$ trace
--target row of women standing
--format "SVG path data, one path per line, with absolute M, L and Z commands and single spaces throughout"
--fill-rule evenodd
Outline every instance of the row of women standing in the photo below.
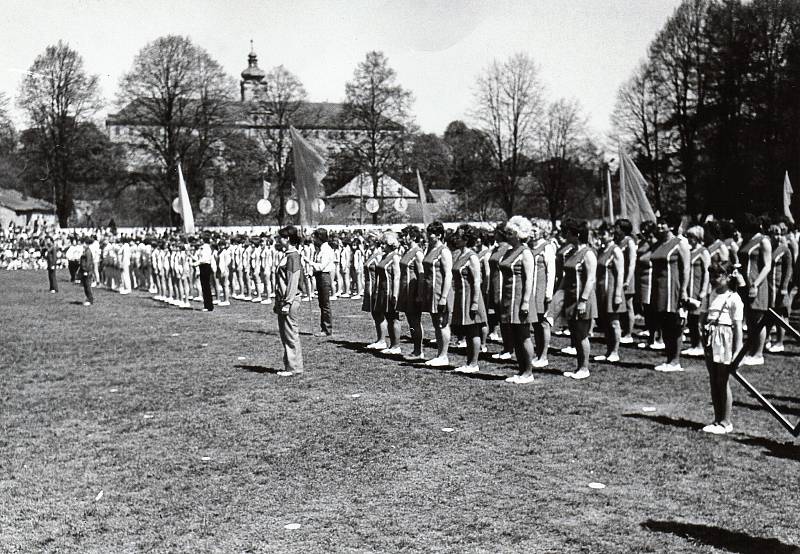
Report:
M 400 355 L 400 313 L 405 314 L 411 333 L 413 350 L 404 357 L 407 361 L 423 363 L 430 367 L 449 367 L 449 346 L 452 333 L 465 339 L 466 363 L 455 369 L 461 373 L 479 372 L 479 353 L 483 350 L 490 327 L 499 326 L 505 345 L 514 351 L 519 368 L 518 374 L 508 379 L 511 383 L 533 382 L 532 368 L 547 366 L 547 345 L 551 320 L 548 314 L 555 282 L 555 246 L 544 229 L 535 226 L 526 218 L 514 217 L 494 233 L 484 233 L 469 225 L 462 225 L 447 236 L 441 222 L 430 223 L 425 232 L 409 226 L 399 236 L 392 231 L 368 238 L 374 245 L 365 262 L 365 294 L 362 310 L 372 313 L 378 340 L 366 346 L 386 354 Z M 436 338 L 436 355 L 428 359 L 424 358 L 422 314 L 429 314 Z M 531 338 L 532 326 L 537 338 L 535 349 Z
M 615 363 L 620 360 L 620 344 L 632 343 L 635 314 L 643 315 L 646 327 L 640 347 L 665 351 L 665 361 L 654 368 L 661 372 L 683 371 L 680 362 L 683 328 L 688 323 L 692 345 L 684 355 L 704 356 L 701 335 L 713 287 L 708 273 L 713 264 L 728 263 L 725 272 L 735 274 L 732 260 L 741 261 L 746 317 L 753 326 L 768 307 L 788 310 L 792 260 L 791 237 L 774 225 L 771 241 L 762 222 L 744 227 L 749 239 L 724 235 L 724 228 L 715 220 L 680 233 L 680 218 L 644 224 L 638 237 L 634 237 L 632 225 L 625 218 L 591 232 L 587 223 L 569 219 L 563 220 L 558 240 L 544 227 L 517 215 L 490 234 L 465 224 L 446 235 L 443 224 L 434 221 L 424 232 L 409 226 L 400 235 L 390 232 L 366 237 L 370 249 L 365 260 L 365 295 L 361 309 L 372 314 L 378 339 L 367 347 L 399 356 L 400 314 L 406 314 L 414 348 L 404 359 L 434 367 L 450 366 L 449 349 L 451 333 L 463 338 L 466 345 L 466 362 L 455 371 L 470 373 L 479 371 L 478 359 L 489 332 L 499 328 L 504 350 L 492 358 L 516 359 L 519 372 L 508 380 L 515 383 L 533 382 L 533 369 L 547 367 L 551 327 L 570 335 L 572 345 L 561 351 L 577 357 L 577 369 L 563 375 L 577 379 L 589 378 L 590 338 L 596 323 L 605 336 L 606 352 L 594 357 L 594 361 Z M 429 314 L 436 338 L 436 356 L 424 358 L 422 314 Z M 751 365 L 762 363 L 763 336 L 744 360 Z M 773 251 L 781 263 L 773 263 Z

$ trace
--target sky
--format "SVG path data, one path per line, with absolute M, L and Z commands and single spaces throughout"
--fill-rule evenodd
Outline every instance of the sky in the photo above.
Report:
M 645 57 L 648 45 L 681 0 L 298 0 L 133 0 L 3 0 L 0 18 L 0 90 L 14 100 L 26 69 L 45 48 L 62 38 L 83 56 L 87 71 L 98 75 L 107 107 L 101 114 L 112 111 L 119 78 L 130 69 L 135 55 L 147 43 L 164 34 L 186 34 L 236 77 L 246 67 L 251 38 L 262 70 L 282 64 L 299 77 L 312 101 L 343 101 L 345 84 L 369 50 L 385 52 L 400 84 L 414 94 L 413 114 L 422 131 L 441 134 L 452 120 L 469 120 L 476 78 L 492 60 L 503 60 L 517 52 L 525 52 L 537 62 L 548 99 L 577 98 L 594 133 L 602 137 L 611 130 L 610 119 L 618 89 Z M 24 115 L 15 108 L 12 114 L 17 125 L 24 125 Z

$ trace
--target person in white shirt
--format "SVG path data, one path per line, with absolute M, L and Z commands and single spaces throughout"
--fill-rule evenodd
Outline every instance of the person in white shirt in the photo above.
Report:
M 333 333 L 331 306 L 332 283 L 333 283 L 332 275 L 335 270 L 335 252 L 328 242 L 328 234 L 325 228 L 317 228 L 313 234 L 313 240 L 316 247 L 315 259 L 310 262 L 314 272 L 320 310 L 320 331 L 317 336 L 329 336 Z
M 132 289 L 131 282 L 131 247 L 129 239 L 123 236 L 120 257 L 121 283 L 119 291 L 120 294 L 130 294 Z
M 78 282 L 77 277 L 77 273 L 80 263 L 80 258 L 83 252 L 82 248 L 78 243 L 77 238 L 73 237 L 70 241 L 70 245 L 66 252 L 66 257 L 68 264 L 68 268 L 71 282 Z
M 210 244 L 210 236 L 205 234 L 202 238 L 202 243 L 198 249 L 196 255 L 196 260 L 195 265 L 198 267 L 204 307 L 203 312 L 212 312 L 214 307 L 211 288 L 211 281 L 213 257 L 213 253 Z

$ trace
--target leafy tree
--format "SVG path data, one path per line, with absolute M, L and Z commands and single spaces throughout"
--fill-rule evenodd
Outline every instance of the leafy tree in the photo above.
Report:
M 101 106 L 97 76 L 86 73 L 82 57 L 65 43 L 60 41 L 55 45 L 48 46 L 43 54 L 36 57 L 21 85 L 17 102 L 27 115 L 32 130 L 37 162 L 42 165 L 35 170 L 41 171 L 41 178 L 51 186 L 55 200 L 58 219 L 61 226 L 66 226 L 73 209 L 75 185 L 83 164 L 78 152 L 83 146 L 81 142 L 84 126 Z
M 469 128 L 463 121 L 453 121 L 448 126 L 443 137 L 450 149 L 452 159 L 450 188 L 455 191 L 459 200 L 459 208 L 463 214 L 481 220 L 496 218 L 496 204 L 493 197 L 494 192 L 493 185 L 494 172 L 493 165 L 493 151 L 487 135 L 478 129 Z

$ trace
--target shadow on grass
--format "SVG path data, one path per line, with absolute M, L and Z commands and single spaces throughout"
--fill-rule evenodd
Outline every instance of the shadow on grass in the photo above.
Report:
M 70 301 L 69 303 L 72 305 L 83 305 L 84 303 L 84 301 Z
M 622 414 L 622 416 L 626 418 L 647 420 L 652 422 L 675 427 L 696 430 L 702 429 L 704 424 L 681 418 L 676 418 L 660 415 L 648 415 L 636 413 L 632 413 L 630 414 Z
M 233 367 L 235 367 L 249 372 L 263 374 L 276 374 L 281 370 L 274 368 L 269 368 L 264 366 L 256 365 L 244 365 L 240 364 Z
M 363 342 L 359 342 L 346 340 L 333 340 L 333 339 L 328 342 L 341 346 L 346 349 L 357 352 L 367 353 L 371 353 L 375 354 L 380 352 L 379 351 L 367 349 L 365 344 Z
M 498 381 L 505 380 L 509 375 L 501 375 L 486 373 L 464 373 L 451 371 L 447 373 L 449 373 L 456 377 L 478 380 L 489 381 Z
M 760 404 L 749 403 L 738 401 L 734 401 L 733 404 L 735 407 L 739 407 L 755 411 L 765 411 L 765 408 Z M 794 407 L 789 407 L 781 405 L 775 405 L 773 404 L 776 409 L 783 414 L 786 415 L 800 416 L 800 408 Z
M 785 396 L 769 394 L 764 394 L 765 397 L 771 400 L 783 401 L 796 403 L 800 403 L 800 398 L 792 396 Z
M 277 336 L 278 334 L 277 332 L 273 331 L 262 330 L 250 329 L 242 329 L 241 332 L 254 334 L 258 334 L 272 336 Z
M 780 442 L 761 437 L 748 436 L 743 438 L 734 438 L 735 441 L 741 444 L 765 448 L 766 450 L 762 452 L 763 455 L 771 457 L 796 461 L 800 461 L 800 446 L 790 442 Z
M 641 524 L 644 529 L 654 532 L 671 534 L 695 542 L 699 542 L 705 545 L 726 550 L 730 552 L 745 554 L 760 554 L 764 553 L 787 554 L 796 554 L 800 553 L 799 547 L 784 543 L 777 539 L 771 538 L 754 537 L 745 533 L 707 525 L 670 521 L 661 521 L 649 520 Z
M 634 369 L 653 370 L 653 364 L 644 362 L 628 362 L 622 361 L 614 362 L 610 362 L 592 361 L 592 363 L 598 367 L 606 368 L 607 369 L 611 369 L 616 367 L 624 369 Z

